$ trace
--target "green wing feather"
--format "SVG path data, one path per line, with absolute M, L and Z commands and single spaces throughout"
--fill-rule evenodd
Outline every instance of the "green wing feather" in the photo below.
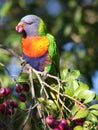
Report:
M 57 76 L 58 74 L 60 77 L 59 70 L 59 54 L 56 44 L 54 37 L 50 34 L 48 33 L 46 33 L 46 27 L 43 21 L 44 20 L 40 20 L 38 34 L 39 32 L 39 35 L 48 37 L 49 41 L 49 45 L 48 50 L 50 59 L 52 59 L 52 62 L 50 64 L 46 64 L 45 69 L 46 71 L 52 74 Z
M 60 57 L 59 56 L 59 52 L 56 44 L 55 39 L 52 35 L 48 33 L 46 36 L 48 37 L 49 41 L 49 45 L 48 50 L 50 58 L 52 58 L 52 67 L 51 72 L 55 73 L 54 72 L 55 70 L 57 74 L 56 75 L 58 74 L 59 76 L 59 61 Z
M 40 19 L 39 27 L 38 32 L 38 34 L 42 36 L 46 35 L 46 27 L 42 19 Z

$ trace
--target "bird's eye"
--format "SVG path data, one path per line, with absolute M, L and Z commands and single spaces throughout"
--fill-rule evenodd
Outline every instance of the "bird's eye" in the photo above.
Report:
M 30 25 L 34 23 L 35 22 L 24 22 L 29 25 Z

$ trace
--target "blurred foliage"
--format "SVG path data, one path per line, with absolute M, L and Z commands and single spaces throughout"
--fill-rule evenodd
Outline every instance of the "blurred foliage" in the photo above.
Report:
M 80 73 L 79 70 L 71 70 L 65 69 L 63 70 L 61 79 L 52 75 L 47 74 L 47 78 L 51 78 L 57 81 L 59 83 L 53 83 L 50 85 L 43 80 L 43 76 L 41 76 L 41 72 L 36 71 L 33 69 L 30 74 L 29 70 L 28 72 L 22 73 L 12 82 L 6 87 L 1 84 L 0 85 L 0 130 L 33 130 L 31 129 L 40 130 L 55 130 L 55 128 L 59 128 L 56 130 L 67 130 L 68 127 L 69 129 L 70 130 L 98 130 L 98 105 L 97 103 L 98 97 L 94 92 L 90 90 L 88 85 L 79 80 Z M 53 119 L 51 124 L 50 125 L 51 117 L 49 120 L 49 116 L 54 118 Z M 65 120 L 65 124 L 63 123 L 60 127 L 60 123 Z M 5 93 L 8 88 L 10 89 L 10 92 Z M 2 80 L 8 84 L 8 81 L 5 79 Z M 21 94 L 22 98 L 19 98 Z M 23 94 L 25 96 L 25 100 L 23 96 Z M 5 67 L 1 67 L 3 68 L 2 71 Z M 32 78 L 30 76 L 31 74 Z
M 0 88 L 10 86 L 14 95 L 9 96 L 8 99 L 12 98 L 12 99 L 16 100 L 19 104 L 18 108 L 14 115 L 5 117 L 1 112 L 0 114 L 1 118 L 6 121 L 4 122 L 0 119 L 4 126 L 8 123 L 8 129 L 11 125 L 11 129 L 17 126 L 16 130 L 27 117 L 30 106 L 31 104 L 33 108 L 36 102 L 30 100 L 32 91 L 31 90 L 27 96 L 27 101 L 25 104 L 20 102 L 17 98 L 17 94 L 14 91 L 16 83 L 25 82 L 29 82 L 30 79 L 27 76 L 29 75 L 25 74 L 19 75 L 17 79 L 14 81 L 14 76 L 10 73 L 14 71 L 19 71 L 15 65 L 19 65 L 19 63 L 13 59 L 13 55 L 17 56 L 21 54 L 21 46 L 20 42 L 21 36 L 15 31 L 15 27 L 19 21 L 22 17 L 28 14 L 34 14 L 39 16 L 46 22 L 48 32 L 54 35 L 58 45 L 60 52 L 61 58 L 60 63 L 61 61 L 61 83 L 62 87 L 59 86 L 59 84 L 53 88 L 46 85 L 49 90 L 48 93 L 50 97 L 46 99 L 40 95 L 41 87 L 44 87 L 41 83 L 39 84 L 38 80 L 34 79 L 34 84 L 36 95 L 37 101 L 41 104 L 43 109 L 42 111 L 45 115 L 54 114 L 57 120 L 61 117 L 66 117 L 70 125 L 73 125 L 74 130 L 85 128 L 93 130 L 98 128 L 98 104 L 92 104 L 97 102 L 95 101 L 98 100 L 98 96 L 92 91 L 88 88 L 92 86 L 92 79 L 91 81 L 92 76 L 98 69 L 97 56 L 98 58 L 98 40 L 97 36 L 98 24 L 98 0 L 38 0 L 0 0 Z M 31 124 L 31 120 L 29 118 L 26 128 L 27 129 L 33 128 L 33 125 L 37 123 L 39 125 L 36 127 L 43 126 L 39 122 L 35 122 Z M 79 118 L 85 119 L 83 126 L 77 126 L 73 121 Z M 69 119 L 70 116 L 75 116 L 71 122 Z M 58 97 L 58 89 L 60 89 L 60 94 Z M 6 101 L 7 97 L 0 99 Z M 10 68 L 11 72 L 7 70 L 7 67 Z M 15 125 L 12 124 L 14 120 Z M 88 82 L 88 86 L 86 83 L 84 82 Z M 6 75 L 7 73 L 11 76 Z M 32 113 L 33 115 L 36 113 Z
M 52 33 L 55 37 L 60 50 L 61 58 L 61 71 L 65 68 L 75 69 L 79 69 L 85 80 L 86 81 L 92 86 L 92 84 L 91 77 L 98 68 L 97 57 L 98 59 L 98 38 L 97 34 L 98 26 L 98 0 L 93 0 L 89 1 L 85 0 L 53 0 L 55 1 L 49 0 L 0 0 L 0 44 L 6 45 L 8 47 L 13 49 L 16 53 L 21 54 L 20 35 L 16 33 L 15 28 L 16 24 L 19 22 L 20 18 L 28 14 L 35 14 L 41 17 L 45 22 L 47 26 L 47 30 Z M 2 49 L 0 49 L 0 61 L 4 61 L 2 62 L 7 63 L 9 62 L 8 58 L 10 58 L 10 55 L 6 56 Z M 72 48 L 68 49 L 67 44 L 68 46 L 70 42 L 71 47 Z M 3 56 L 4 58 L 1 57 Z

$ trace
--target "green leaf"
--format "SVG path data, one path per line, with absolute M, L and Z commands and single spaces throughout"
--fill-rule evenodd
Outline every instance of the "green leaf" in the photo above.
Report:
M 83 90 L 85 91 L 81 91 L 78 95 L 79 100 L 80 99 L 84 99 L 84 102 L 85 104 L 90 102 L 94 99 L 95 95 L 96 94 L 92 91 L 88 90 Z
M 17 76 L 16 82 L 27 82 L 28 84 L 29 80 L 29 75 L 26 73 L 22 73 L 18 78 Z
M 74 88 L 73 81 L 69 81 L 71 82 L 68 82 L 68 87 L 70 91 L 70 92 L 72 96 L 74 92 Z
M 73 130 L 83 130 L 83 127 L 81 126 L 76 126 L 76 128 L 75 126 Z
M 78 81 L 76 80 L 73 81 L 74 93 L 75 91 L 78 87 L 79 85 L 78 86 Z
M 79 110 L 74 117 L 73 120 L 81 118 L 85 118 L 88 114 L 88 109 L 84 108 L 84 109 Z
M 73 79 L 77 79 L 80 75 L 80 71 L 78 70 L 72 70 L 69 75 L 70 79 L 75 80 Z
M 77 89 L 79 85 L 78 86 L 78 81 L 76 80 L 73 81 L 74 90 L 75 90 Z M 75 92 L 76 91 L 74 91 L 74 92 Z
M 78 7 L 75 13 L 74 17 L 75 23 L 79 23 L 81 19 L 82 13 L 81 7 Z
M 66 84 L 65 89 L 65 93 L 71 96 L 73 96 L 75 90 L 78 86 L 78 84 L 77 80 L 71 80 L 73 81 L 68 81 Z
M 66 79 L 66 78 L 68 74 L 68 69 L 64 69 L 62 73 L 62 79 Z
M 72 96 L 70 89 L 67 87 L 65 87 L 65 94 L 70 95 L 68 96 Z
M 94 130 L 91 128 L 94 128 L 94 126 L 93 122 L 92 122 L 88 120 L 86 120 L 83 124 L 83 130 Z
M 9 85 L 10 83 L 10 79 L 8 75 L 6 75 L 0 74 L 0 87 L 5 87 Z M 0 72 L 1 72 L 1 71 L 0 70 Z
M 91 110 L 90 112 L 95 115 L 98 116 L 98 110 Z
M 98 104 L 95 104 L 91 106 L 90 105 L 89 109 L 94 109 L 98 110 Z
M 72 29 L 72 25 L 70 24 L 69 24 L 65 27 L 64 32 L 65 36 L 67 36 L 71 33 Z
M 51 100 L 47 100 L 47 108 L 51 109 L 55 111 L 57 110 L 57 107 L 55 103 Z
M 39 102 L 44 103 L 45 101 L 46 100 L 42 97 L 39 97 L 38 100 Z
M 85 84 L 81 82 L 79 82 L 79 86 L 77 88 L 74 92 L 74 95 L 72 96 L 78 97 L 78 96 L 81 91 L 88 90 L 89 89 L 88 85 Z
M 89 113 L 87 117 L 87 119 L 95 123 L 96 122 L 98 122 L 97 118 L 93 113 Z
M 79 86 L 82 88 L 84 88 L 84 90 L 88 90 L 89 88 L 90 87 L 86 84 L 80 81 L 78 81 Z
M 98 96 L 97 93 L 95 99 L 98 100 Z
M 69 70 L 68 69 L 64 69 L 63 73 L 62 78 L 65 79 L 66 83 L 68 81 L 72 81 L 76 79 L 80 76 L 80 71 L 78 70 L 73 70 L 69 72 Z
M 18 105 L 18 107 L 22 109 L 26 109 L 26 104 L 23 102 L 19 102 Z
M 47 108 L 49 110 L 53 111 L 57 111 L 57 107 L 55 102 L 52 100 L 45 100 L 45 99 L 41 97 L 37 99 L 45 106 L 43 107 Z
M 77 6 L 77 2 L 73 0 L 69 1 L 68 2 L 69 7 L 74 8 Z
M 80 107 L 78 105 L 74 105 L 72 108 L 71 113 L 72 111 L 72 115 L 74 115 L 79 111 Z
M 12 4 L 12 2 L 11 1 L 7 1 L 6 3 L 5 1 L 5 5 L 4 3 L 2 7 L 0 10 L 0 14 L 1 16 L 5 16 L 10 8 L 11 8 Z

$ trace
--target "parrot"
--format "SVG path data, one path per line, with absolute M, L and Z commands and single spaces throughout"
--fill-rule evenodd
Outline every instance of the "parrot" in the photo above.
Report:
M 22 33 L 21 45 L 22 51 L 22 56 L 25 61 L 33 68 L 38 71 L 45 73 L 48 73 L 52 75 L 59 76 L 59 54 L 56 42 L 54 36 L 47 32 L 46 26 L 43 20 L 38 16 L 31 14 L 23 17 L 16 26 L 16 30 L 18 33 Z

